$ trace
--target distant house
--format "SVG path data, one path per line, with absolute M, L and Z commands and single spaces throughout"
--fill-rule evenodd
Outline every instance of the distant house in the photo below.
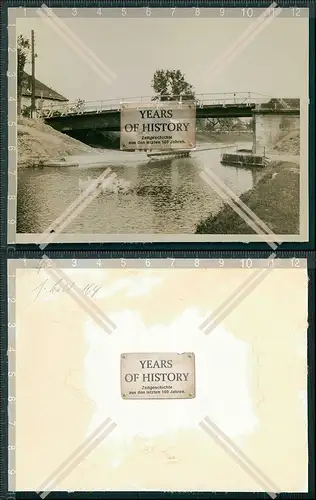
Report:
M 35 78 L 35 96 L 36 108 L 39 109 L 52 105 L 50 104 L 67 102 L 68 99 L 55 91 L 41 82 Z M 22 111 L 25 107 L 26 108 L 31 106 L 32 87 L 32 76 L 24 72 L 23 84 L 22 88 L 21 107 Z

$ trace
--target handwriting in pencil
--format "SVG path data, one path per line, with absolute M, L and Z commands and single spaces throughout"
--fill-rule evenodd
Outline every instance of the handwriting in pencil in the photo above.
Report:
M 75 289 L 76 285 L 74 281 L 70 282 L 66 282 L 62 277 L 59 281 L 53 284 L 49 283 L 49 279 L 47 279 L 34 289 L 32 290 L 35 294 L 34 301 L 38 299 L 44 292 L 56 295 L 57 294 L 62 294 L 66 293 L 66 294 Z M 98 285 L 93 283 L 92 284 L 88 284 L 83 287 L 82 291 L 84 295 L 90 298 L 94 298 L 98 292 L 102 288 Z

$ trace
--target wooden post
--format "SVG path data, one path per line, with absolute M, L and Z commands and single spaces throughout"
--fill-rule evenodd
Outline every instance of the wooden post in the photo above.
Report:
M 252 115 L 252 129 L 253 141 L 252 150 L 252 154 L 256 154 L 256 115 L 254 112 Z
M 35 39 L 34 30 L 31 30 L 31 57 L 32 73 L 31 78 L 32 84 L 31 105 L 31 116 L 32 118 L 36 117 L 36 106 L 35 85 Z

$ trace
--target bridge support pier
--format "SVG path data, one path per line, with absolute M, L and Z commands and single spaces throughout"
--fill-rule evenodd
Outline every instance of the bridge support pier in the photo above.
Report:
M 283 137 L 292 130 L 300 130 L 300 116 L 286 116 L 282 115 L 265 113 L 266 114 L 260 114 L 257 112 L 253 112 L 253 145 L 252 150 L 253 154 L 271 150 L 277 143 Z

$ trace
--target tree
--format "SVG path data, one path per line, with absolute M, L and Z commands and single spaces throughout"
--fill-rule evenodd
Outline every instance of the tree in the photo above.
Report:
M 24 80 L 25 82 L 25 76 L 24 69 L 30 55 L 31 47 L 30 40 L 25 37 L 21 34 L 17 37 L 17 112 L 19 116 L 21 113 L 21 102 Z
M 182 100 L 195 100 L 195 94 L 192 85 L 188 83 L 185 79 L 185 77 L 180 70 L 157 70 L 154 74 L 151 85 L 156 94 L 153 99 L 154 100 L 160 99 L 162 101 L 179 100 L 181 96 Z
M 84 111 L 85 107 L 85 100 L 78 98 L 77 99 L 75 103 L 75 112 L 79 113 Z

